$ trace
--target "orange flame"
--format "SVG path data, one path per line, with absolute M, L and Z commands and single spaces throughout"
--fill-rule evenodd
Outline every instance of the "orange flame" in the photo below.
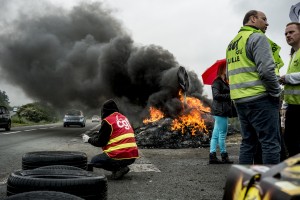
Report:
M 149 112 L 150 114 L 150 118 L 143 120 L 143 123 L 146 124 L 154 122 L 159 120 L 164 117 L 164 113 L 158 109 L 154 108 L 155 107 L 150 107 Z
M 187 129 L 191 132 L 192 135 L 196 135 L 197 131 L 201 131 L 203 133 L 207 135 L 208 131 L 206 127 L 205 122 L 202 116 L 205 112 L 210 112 L 210 108 L 209 107 L 205 107 L 199 99 L 192 97 L 185 97 L 180 89 L 179 94 L 179 98 L 182 103 L 183 109 L 182 113 L 175 119 L 172 121 L 171 128 L 172 131 L 179 131 L 183 134 L 185 133 Z M 158 109 L 154 108 L 155 107 L 150 107 L 150 118 L 143 121 L 146 124 L 150 122 L 154 122 L 164 117 L 164 113 Z

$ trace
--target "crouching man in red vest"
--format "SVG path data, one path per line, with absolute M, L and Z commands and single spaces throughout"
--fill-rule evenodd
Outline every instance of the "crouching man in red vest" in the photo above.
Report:
M 120 179 L 131 170 L 127 167 L 133 163 L 134 163 L 135 159 L 139 157 L 138 150 L 134 134 L 134 131 L 130 123 L 126 117 L 120 113 L 116 103 L 112 100 L 108 100 L 103 104 L 101 112 L 101 116 L 102 120 L 100 129 L 98 133 L 91 137 L 85 134 L 82 137 L 84 142 L 87 142 L 97 147 L 102 147 L 103 153 L 95 156 L 91 159 L 90 166 L 98 168 L 102 168 L 109 171 L 112 171 L 112 179 Z

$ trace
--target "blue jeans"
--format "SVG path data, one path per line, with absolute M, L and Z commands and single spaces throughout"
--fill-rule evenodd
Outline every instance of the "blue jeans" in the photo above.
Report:
M 219 145 L 220 151 L 222 153 L 226 153 L 226 144 L 225 144 L 228 128 L 228 117 L 214 116 L 215 121 L 214 126 L 214 127 L 210 143 L 210 153 L 215 152 L 216 152 L 217 145 Z
M 279 110 L 279 98 L 275 98 L 270 96 L 267 96 L 250 102 L 242 103 L 236 103 L 237 113 L 238 111 L 238 116 L 241 126 L 242 142 L 240 147 L 239 164 L 253 164 L 254 159 L 254 155 L 258 142 L 260 143 L 262 152 L 262 160 L 263 164 L 276 164 L 280 162 L 280 153 L 281 147 L 280 143 Z

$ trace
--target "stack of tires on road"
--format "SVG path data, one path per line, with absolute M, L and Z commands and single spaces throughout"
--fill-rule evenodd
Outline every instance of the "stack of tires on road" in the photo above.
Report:
M 18 170 L 11 173 L 7 181 L 7 200 L 26 199 L 65 199 L 71 199 L 102 200 L 107 200 L 107 178 L 103 175 L 98 175 L 90 171 L 87 171 L 87 156 L 84 152 L 70 151 L 40 151 L 38 152 L 33 152 L 25 153 L 22 158 L 22 170 Z

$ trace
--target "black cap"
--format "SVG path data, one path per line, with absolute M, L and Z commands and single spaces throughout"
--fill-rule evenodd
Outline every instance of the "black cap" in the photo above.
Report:
M 101 113 L 102 120 L 103 119 L 111 114 L 115 112 L 119 112 L 118 106 L 117 105 L 114 100 L 110 99 L 103 103 Z

